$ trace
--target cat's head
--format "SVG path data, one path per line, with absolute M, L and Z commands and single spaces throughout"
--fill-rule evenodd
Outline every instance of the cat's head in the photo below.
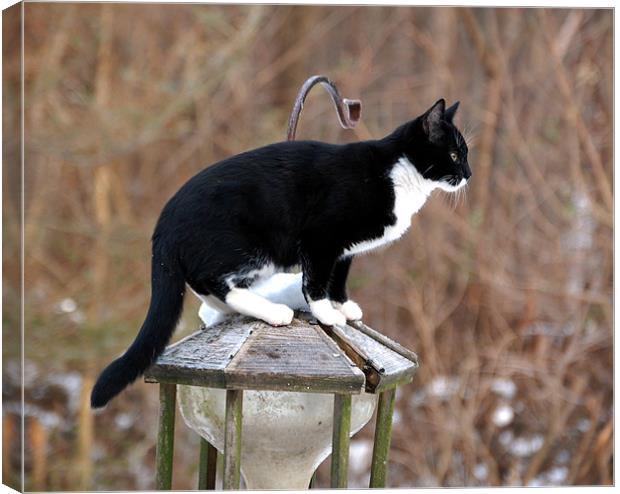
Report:
M 440 99 L 423 114 L 411 122 L 408 126 L 405 154 L 409 161 L 413 164 L 424 179 L 433 183 L 434 187 L 450 192 L 456 191 L 467 183 L 471 176 L 471 172 L 468 162 L 468 148 L 464 138 L 453 123 L 453 119 L 459 105 L 459 101 L 446 109 L 444 99 Z

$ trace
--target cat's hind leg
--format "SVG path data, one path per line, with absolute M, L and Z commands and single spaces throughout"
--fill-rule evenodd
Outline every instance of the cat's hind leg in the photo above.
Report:
M 228 245 L 212 249 L 219 253 L 219 257 L 210 257 L 202 256 L 199 263 L 194 264 L 189 283 L 193 290 L 199 294 L 210 294 L 209 300 L 203 300 L 210 305 L 218 306 L 218 310 L 226 309 L 263 320 L 269 324 L 276 326 L 287 325 L 291 323 L 294 315 L 294 311 L 284 304 L 276 304 L 248 289 L 262 277 L 270 276 L 275 271 L 275 267 L 270 263 L 249 265 L 247 260 L 252 258 L 250 249 L 239 247 L 232 248 Z
M 233 287 L 225 296 L 224 300 L 229 307 L 242 314 L 260 319 L 274 326 L 281 326 L 291 324 L 294 314 L 293 310 L 283 304 L 276 304 L 257 294 L 252 292 L 246 288 Z
M 216 310 L 225 314 L 229 314 L 235 311 L 225 303 L 220 300 L 216 297 L 211 295 L 204 297 L 200 297 L 206 305 Z
M 199 293 L 190 286 L 191 291 L 209 308 L 224 314 L 229 314 L 234 312 L 228 305 L 213 295 L 206 295 Z
M 291 323 L 294 315 L 294 311 L 284 304 L 274 303 L 246 288 L 230 285 L 224 281 L 220 282 L 209 282 L 207 288 L 207 284 L 203 279 L 202 283 L 198 283 L 192 289 L 207 306 L 226 314 L 233 312 L 237 312 L 241 314 L 260 319 L 272 325 L 277 326 L 287 325 Z M 201 291 L 211 293 L 211 296 L 200 295 Z

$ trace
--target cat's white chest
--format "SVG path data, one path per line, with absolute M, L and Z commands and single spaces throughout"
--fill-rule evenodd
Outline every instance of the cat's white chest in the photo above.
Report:
M 360 254 L 386 245 L 400 238 L 410 227 L 412 216 L 422 208 L 434 187 L 431 182 L 423 178 L 411 163 L 404 156 L 394 166 L 390 175 L 393 183 L 395 199 L 394 203 L 393 214 L 396 219 L 395 223 L 384 228 L 383 234 L 378 237 L 357 243 L 345 250 L 344 255 Z

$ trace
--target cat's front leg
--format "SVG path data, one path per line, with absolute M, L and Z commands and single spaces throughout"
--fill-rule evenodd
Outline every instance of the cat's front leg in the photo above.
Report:
M 333 270 L 330 283 L 328 290 L 328 295 L 334 307 L 344 315 L 347 320 L 358 320 L 362 318 L 363 314 L 361 309 L 358 304 L 348 298 L 346 290 L 346 282 L 352 261 L 353 256 L 349 256 L 344 258 L 340 258 L 336 263 Z
M 328 325 L 346 325 L 346 318 L 343 313 L 334 308 L 328 294 L 328 289 L 330 278 L 336 262 L 336 256 L 332 256 L 323 251 L 315 250 L 304 252 L 302 264 L 303 270 L 303 292 L 312 314 L 323 324 Z

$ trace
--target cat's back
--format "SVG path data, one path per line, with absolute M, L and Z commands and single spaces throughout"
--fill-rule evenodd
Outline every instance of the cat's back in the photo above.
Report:
M 288 141 L 276 143 L 247 151 L 225 159 L 206 168 L 194 177 L 200 182 L 216 179 L 217 180 L 235 179 L 237 183 L 247 181 L 254 183 L 263 178 L 273 177 L 274 179 L 287 178 L 290 173 L 303 176 L 312 171 L 315 165 L 335 158 L 341 153 L 342 145 L 332 144 L 311 140 L 306 141 Z
M 167 203 L 162 212 L 160 222 L 169 219 L 176 221 L 186 216 L 197 215 L 245 215 L 249 210 L 255 213 L 260 210 L 271 215 L 278 215 L 285 209 L 302 208 L 306 196 L 311 194 L 314 189 L 321 186 L 317 168 L 325 168 L 326 163 L 335 163 L 342 152 L 342 145 L 331 144 L 315 141 L 287 141 L 269 145 L 243 152 L 210 165 L 188 180 Z
M 315 141 L 285 141 L 246 151 L 215 163 L 207 167 L 189 180 L 180 190 L 207 187 L 215 187 L 231 184 L 238 186 L 259 184 L 263 179 L 270 183 L 308 175 L 312 170 L 316 163 L 329 159 L 338 155 L 342 146 Z

